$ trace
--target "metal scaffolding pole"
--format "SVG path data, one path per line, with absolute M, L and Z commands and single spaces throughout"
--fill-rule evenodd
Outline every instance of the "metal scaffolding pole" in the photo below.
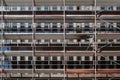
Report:
M 66 80 L 66 47 L 65 49 L 66 43 L 66 9 L 65 11 L 66 2 L 67 1 L 63 0 L 63 8 L 64 6 L 63 11 L 63 22 L 64 34 L 64 39 L 63 37 L 64 41 L 64 50 L 63 54 L 64 58 L 64 73 L 63 80 Z
M 2 56 L 1 63 L 1 80 L 3 80 L 3 75 L 2 77 L 4 66 L 3 62 L 4 62 L 3 49 L 3 21 L 4 23 L 3 16 L 4 18 L 3 13 L 3 7 L 2 9 L 3 5 L 3 0 L 1 0 L 1 9 L 2 7 L 1 12 L 1 58 Z
M 34 75 L 35 67 L 35 61 L 34 63 L 35 59 L 35 32 L 34 27 L 35 29 L 34 23 L 35 21 L 34 20 L 35 16 L 34 11 L 34 0 L 32 0 L 32 79 L 30 80 L 35 80 L 34 77 L 35 73 Z
M 97 71 L 96 72 L 97 68 L 96 70 L 97 66 L 97 34 L 96 36 L 97 32 L 96 30 L 97 24 L 96 17 L 97 19 L 96 12 L 97 14 L 96 9 L 96 5 L 97 7 L 96 2 L 96 0 L 94 0 L 94 8 L 95 6 L 94 10 L 95 8 L 94 13 L 95 17 L 94 18 L 94 59 L 95 57 L 94 62 L 94 72 L 95 70 L 94 75 L 94 80 L 95 80 L 98 78 L 96 77 Z

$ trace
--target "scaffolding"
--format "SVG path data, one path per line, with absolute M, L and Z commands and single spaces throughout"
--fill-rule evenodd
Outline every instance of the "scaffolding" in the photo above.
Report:
M 98 39 L 106 39 L 104 40 L 119 39 L 120 35 L 119 34 L 120 27 L 117 26 L 113 28 L 110 27 L 114 25 L 109 22 L 119 22 L 118 20 L 120 19 L 118 15 L 120 14 L 119 10 L 112 10 L 111 6 L 119 6 L 120 1 L 116 0 L 116 3 L 112 4 L 113 0 L 110 0 L 109 3 L 105 4 L 102 2 L 108 2 L 108 1 L 90 0 L 92 1 L 86 0 L 87 1 L 81 0 L 61 0 L 57 2 L 53 0 L 49 1 L 45 0 L 27 0 L 23 1 L 13 0 L 1 0 L 1 26 L 1 52 L 0 57 L 2 57 L 0 70 L 1 80 L 9 79 L 14 78 L 19 80 L 19 78 L 27 78 L 31 80 L 35 80 L 45 78 L 49 80 L 53 80 L 58 78 L 58 80 L 69 80 L 71 78 L 77 78 L 77 80 L 84 80 L 87 78 L 91 80 L 99 80 L 102 76 L 103 78 L 107 77 L 111 79 L 111 80 L 115 78 L 119 77 L 120 73 L 119 62 L 115 56 L 115 60 L 110 59 L 106 56 L 113 55 L 119 56 L 120 51 L 119 50 L 119 43 L 113 41 L 111 42 L 98 42 Z M 110 62 L 104 62 L 109 67 L 105 68 L 98 65 L 103 64 L 98 59 L 99 56 Z M 91 60 L 84 62 L 85 57 L 80 60 L 76 60 L 78 56 L 92 56 Z M 102 27 L 97 24 L 102 22 L 107 24 L 107 29 L 102 28 Z M 11 65 L 6 68 L 5 65 L 5 57 L 7 56 L 10 63 L 6 64 Z M 53 23 L 59 24 L 57 28 L 53 27 Z M 85 28 L 85 23 L 92 26 Z M 98 10 L 102 4 L 102 8 L 107 10 Z M 73 60 L 69 60 L 70 56 L 75 57 Z M 58 39 L 58 42 L 53 42 L 51 41 Z M 54 60 L 54 56 L 59 56 L 58 58 Z M 16 56 L 15 60 L 11 61 L 15 55 Z M 108 65 L 115 65 L 115 68 L 110 66 Z M 109 8 L 103 7 L 103 6 L 107 6 L 108 4 Z M 12 40 L 17 40 L 16 42 L 12 42 Z M 84 40 L 89 40 L 88 42 L 84 42 Z M 6 28 L 6 24 L 8 24 L 8 28 Z M 40 61 L 36 59 L 40 57 Z M 50 40 L 46 43 L 45 40 Z M 71 26 L 71 23 L 75 23 Z M 8 48 L 4 49 L 4 46 Z M 105 76 L 101 75 L 105 73 Z M 28 42 L 23 42 L 26 40 Z M 75 40 L 71 42 L 70 40 Z M 25 59 L 22 57 L 27 57 Z M 7 49 L 10 47 L 10 50 Z M 30 42 L 27 40 L 31 40 Z M 17 25 L 13 24 L 16 23 Z M 41 40 L 41 42 L 38 41 Z M 48 58 L 45 57 L 48 56 Z M 86 67 L 87 64 L 87 69 Z

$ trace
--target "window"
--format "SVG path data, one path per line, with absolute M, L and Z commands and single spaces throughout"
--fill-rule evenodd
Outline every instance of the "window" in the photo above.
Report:
M 32 23 L 28 23 L 28 28 L 31 28 L 32 27 Z
M 37 6 L 37 10 L 40 11 L 41 10 L 41 6 Z
M 21 10 L 24 11 L 25 9 L 25 7 L 23 6 L 21 6 Z
M 38 43 L 42 41 L 41 40 L 37 40 Z
M 52 10 L 55 11 L 57 10 L 57 6 L 52 6 Z
M 85 56 L 85 60 L 89 61 L 89 56 Z
M 52 60 L 57 61 L 57 56 L 53 56 L 52 59 Z
M 32 56 L 28 56 L 28 60 L 33 60 L 33 57 Z
M 117 24 L 117 28 L 118 26 L 120 29 L 120 22 L 118 22 Z
M 52 25 L 53 28 L 57 28 L 57 23 L 53 23 L 53 27 Z
M 10 47 L 8 46 L 0 46 L 0 51 L 6 51 L 10 50 Z
M 113 6 L 108 6 L 108 8 L 107 6 L 108 10 L 113 10 Z
M 12 56 L 12 60 L 16 60 L 15 61 L 17 60 L 17 56 Z
M 120 60 L 120 56 L 117 56 L 117 60 Z
M 4 61 L 8 61 L 9 59 L 9 57 L 5 56 L 4 59 Z
M 113 42 L 114 40 L 113 39 L 109 39 L 109 42 Z
M 73 27 L 73 23 L 69 23 L 69 26 L 70 28 Z
M 13 6 L 12 9 L 14 11 L 18 10 L 17 9 L 17 6 Z
M 81 7 L 77 6 L 77 10 L 80 10 L 80 8 Z
M 103 60 L 101 61 L 105 60 L 105 57 L 101 56 L 100 60 Z
M 45 11 L 48 11 L 49 9 L 48 5 L 47 7 L 46 5 L 44 8 Z
M 37 23 L 37 28 L 41 28 L 41 23 Z
M 41 60 L 41 57 L 37 57 L 37 60 Z
M 81 56 L 77 56 L 77 60 L 81 60 Z
M 25 60 L 25 56 L 20 56 L 20 60 Z
M 69 60 L 73 60 L 73 56 L 69 56 Z
M 13 28 L 17 28 L 17 23 L 12 23 Z
M 117 39 L 117 42 L 120 42 L 120 39 Z
M 33 10 L 33 8 L 34 7 L 30 6 L 29 5 L 28 10 L 32 11 L 30 10 Z
M 44 60 L 49 60 L 49 57 L 48 56 L 44 56 Z
M 120 6 L 119 7 L 118 5 L 117 10 L 120 10 Z
M 44 27 L 47 28 L 49 28 L 49 23 L 45 23 Z
M 60 6 L 60 10 L 64 10 L 64 7 L 62 6 Z
M 50 40 L 48 39 L 43 40 L 46 42 L 50 42 Z
M 101 39 L 101 42 L 106 42 L 106 40 L 105 39 Z
M 101 28 L 105 28 L 107 24 L 105 23 L 101 23 Z
M 89 23 L 85 23 L 85 28 L 89 28 Z
M 114 60 L 114 56 L 109 56 L 109 60 Z
M 101 6 L 101 10 L 105 10 L 105 7 L 103 6 Z
M 21 28 L 25 28 L 25 23 L 23 22 L 19 23 L 21 24 Z
M 57 42 L 57 39 L 53 39 L 52 42 Z
M 68 10 L 72 11 L 73 10 L 73 6 L 68 6 Z
M 6 11 L 9 11 L 10 9 L 10 7 L 8 6 L 4 6 Z
M 64 57 L 62 56 L 60 56 L 60 60 L 64 60 Z

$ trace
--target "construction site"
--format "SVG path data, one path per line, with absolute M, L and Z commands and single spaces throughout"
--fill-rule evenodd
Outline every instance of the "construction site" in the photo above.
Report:
M 120 80 L 120 0 L 0 0 L 0 80 Z

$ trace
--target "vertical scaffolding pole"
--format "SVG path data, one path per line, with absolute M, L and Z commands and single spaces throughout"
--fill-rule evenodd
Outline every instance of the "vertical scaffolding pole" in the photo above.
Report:
M 66 43 L 66 19 L 65 21 L 66 17 L 66 9 L 65 11 L 66 2 L 67 1 L 63 0 L 63 8 L 64 6 L 63 11 L 63 22 L 64 34 L 64 50 L 63 54 L 64 58 L 64 67 L 63 65 L 64 69 L 64 73 L 63 80 L 66 80 L 66 47 L 65 49 Z
M 97 37 L 96 39 L 97 35 L 96 37 L 97 32 L 96 29 L 97 25 L 96 16 L 96 0 L 94 0 L 94 8 L 95 6 L 94 10 L 95 8 L 94 13 L 95 16 L 94 21 L 94 59 L 95 57 L 94 62 L 94 80 L 98 79 L 96 78 L 97 70 L 96 72 L 97 68 L 96 70 L 97 66 L 97 52 L 96 54 L 97 50 Z
M 3 75 L 2 77 L 4 66 L 3 68 L 4 63 L 3 65 L 4 57 L 2 53 L 3 53 L 3 7 L 2 9 L 3 5 L 3 0 L 1 0 L 1 58 L 2 56 L 1 63 L 1 80 L 3 80 Z
M 32 0 L 32 58 L 33 56 L 32 63 L 32 79 L 30 80 L 34 80 L 34 76 L 35 66 L 35 61 L 34 63 L 35 59 L 35 37 L 34 24 L 34 20 L 35 16 L 34 11 L 34 0 Z

